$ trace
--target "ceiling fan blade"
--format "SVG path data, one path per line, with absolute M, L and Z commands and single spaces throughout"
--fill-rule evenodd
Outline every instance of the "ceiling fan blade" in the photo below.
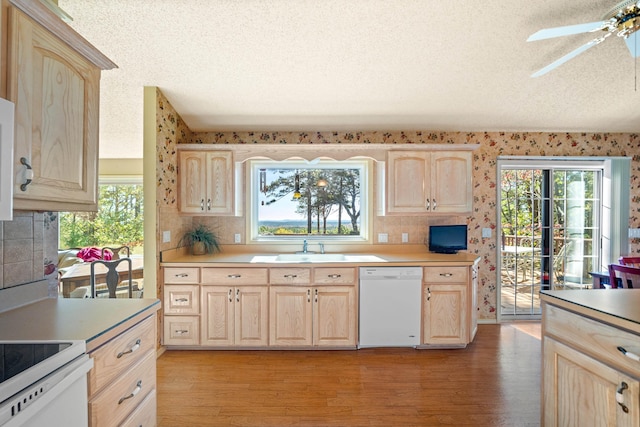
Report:
M 610 21 L 600 21 L 594 22 L 567 26 L 544 29 L 537 32 L 530 36 L 526 41 L 534 41 L 570 35 L 595 31 L 606 28 L 606 24 Z
M 637 31 L 633 33 L 630 36 L 625 39 L 625 42 L 632 56 L 632 57 L 637 58 L 636 57 L 640 56 L 640 35 L 639 37 L 640 32 Z
M 531 75 L 531 77 L 538 77 L 545 74 L 559 66 L 589 49 L 599 44 L 606 39 L 607 36 L 612 33 L 607 33 L 605 36 L 597 38 L 583 45 L 571 52 L 555 61 Z

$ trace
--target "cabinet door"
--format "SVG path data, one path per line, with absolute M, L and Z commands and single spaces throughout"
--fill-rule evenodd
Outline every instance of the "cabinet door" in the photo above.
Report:
M 447 213 L 451 212 L 462 213 L 472 211 L 472 153 L 467 151 L 452 152 L 433 152 L 431 155 L 430 187 L 431 185 L 431 211 L 435 213 Z
M 467 284 L 435 284 L 425 283 L 423 295 L 423 344 L 441 345 L 450 344 L 467 344 Z
M 357 311 L 356 307 L 355 290 L 354 286 L 324 286 L 322 287 L 316 287 L 313 291 L 314 306 L 313 321 L 313 344 L 319 346 L 356 346 Z
M 236 288 L 235 297 L 235 345 L 240 346 L 267 346 L 269 337 L 268 324 L 268 286 L 244 286 Z
M 207 182 L 207 189 L 205 206 L 207 214 L 224 215 L 233 215 L 234 211 L 233 178 L 233 169 L 232 152 L 216 151 L 206 153 L 206 160 L 207 166 L 206 170 Z
M 220 215 L 234 215 L 234 197 L 233 190 L 234 178 L 232 153 L 227 151 L 179 151 L 179 171 L 178 175 L 180 192 L 179 198 L 180 204 L 180 211 L 186 213 Z
M 543 342 L 543 425 L 547 427 L 582 426 L 640 426 L 639 386 L 638 381 L 588 356 L 545 336 Z
M 11 13 L 10 54 L 8 73 L 8 96 L 15 104 L 14 209 L 59 210 L 97 210 L 97 179 L 99 92 L 100 69 L 88 61 L 51 33 L 14 8 L 10 8 Z M 28 186 L 21 188 L 28 178 L 32 180 Z M 20 162 L 24 158 L 29 167 Z
M 426 152 L 398 151 L 389 151 L 387 155 L 387 212 L 391 214 L 396 213 L 411 214 L 428 212 L 430 201 L 429 187 L 426 180 L 431 176 L 430 169 L 430 155 Z
M 186 213 L 205 213 L 206 184 L 207 180 L 206 169 L 207 165 L 206 160 L 206 153 L 202 152 L 183 151 L 179 151 L 179 171 L 178 175 L 180 192 L 179 197 L 180 207 L 180 211 Z
M 270 311 L 269 315 L 270 321 L 270 325 L 269 344 L 279 346 L 308 346 L 312 345 L 312 315 L 313 307 L 312 302 L 311 287 L 283 286 L 271 286 L 269 299 Z
M 201 291 L 202 308 L 201 317 L 201 345 L 206 346 L 229 346 L 234 345 L 234 309 L 235 289 L 231 287 L 221 286 L 202 286 Z

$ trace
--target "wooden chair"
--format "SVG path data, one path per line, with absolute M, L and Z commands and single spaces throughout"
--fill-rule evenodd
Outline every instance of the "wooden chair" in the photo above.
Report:
M 103 247 L 101 250 L 101 257 L 104 261 L 105 252 L 110 251 L 112 255 L 112 260 L 116 260 L 125 257 L 130 257 L 130 248 L 124 245 L 117 247 Z
M 117 298 L 116 291 L 128 290 L 128 297 L 133 298 L 132 263 L 131 258 L 127 257 L 109 261 L 101 260 L 92 261 L 90 268 L 90 278 L 91 296 L 95 298 L 98 294 L 96 282 L 96 276 L 102 273 L 96 273 L 96 264 L 103 264 L 107 269 L 105 280 L 109 298 Z M 120 275 L 116 269 L 122 262 L 128 264 L 128 279 L 124 281 L 120 282 Z M 121 286 L 123 282 L 126 286 Z
M 640 289 L 640 268 L 632 267 L 624 265 L 614 264 L 610 264 L 609 267 L 610 283 L 612 288 L 631 288 Z
M 621 256 L 618 260 L 619 264 L 633 267 L 640 268 L 640 257 Z

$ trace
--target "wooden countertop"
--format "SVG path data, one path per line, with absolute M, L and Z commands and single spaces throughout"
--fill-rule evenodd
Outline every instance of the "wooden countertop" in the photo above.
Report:
M 87 351 L 93 350 L 139 321 L 155 313 L 161 307 L 158 299 L 76 299 L 48 298 L 28 305 L 0 313 L 0 340 L 81 340 L 86 341 Z
M 239 264 L 246 264 L 250 266 L 281 266 L 285 265 L 342 266 L 356 265 L 361 266 L 388 266 L 425 265 L 472 265 L 481 259 L 478 255 L 462 252 L 455 254 L 439 254 L 427 252 L 395 253 L 369 252 L 354 253 L 346 252 L 339 252 L 347 257 L 348 261 L 308 262 L 290 262 L 276 261 L 277 253 L 259 253 L 255 252 L 237 253 L 220 253 L 195 256 L 172 250 L 162 252 L 161 266 L 206 266 L 214 263 L 216 267 L 235 266 Z
M 583 290 L 541 291 L 541 300 L 546 303 L 552 304 L 601 321 L 627 329 L 634 332 L 640 333 L 640 290 L 636 289 L 590 289 Z

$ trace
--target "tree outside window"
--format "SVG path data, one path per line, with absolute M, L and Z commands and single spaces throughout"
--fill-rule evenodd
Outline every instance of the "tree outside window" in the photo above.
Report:
M 77 248 L 91 246 L 101 247 L 128 245 L 133 253 L 141 254 L 143 247 L 143 184 L 108 183 L 99 185 L 99 193 L 98 212 L 65 212 L 60 214 L 59 233 L 59 247 L 64 248 Z

